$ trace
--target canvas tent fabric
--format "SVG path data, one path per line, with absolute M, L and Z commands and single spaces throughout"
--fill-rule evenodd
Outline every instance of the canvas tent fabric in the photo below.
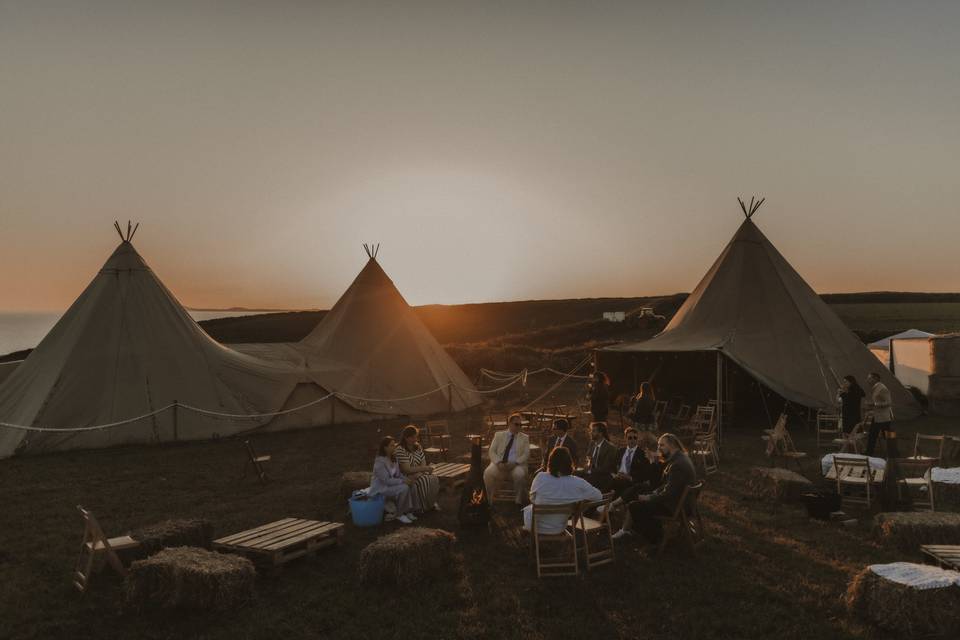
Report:
M 298 369 L 322 387 L 338 393 L 343 401 L 358 411 L 376 415 L 403 415 L 422 416 L 450 411 L 457 412 L 479 404 L 481 398 L 475 387 L 417 316 L 373 255 L 346 291 L 308 336 L 298 343 L 231 345 L 241 352 Z
M 121 243 L 84 291 L 30 355 L 0 385 L 0 422 L 36 427 L 59 429 L 106 424 L 154 412 L 174 401 L 207 410 L 233 414 L 265 413 L 287 405 L 297 388 L 305 381 L 301 375 L 228 349 L 209 337 L 161 282 L 128 240 Z M 201 439 L 229 435 L 258 426 L 268 426 L 276 420 L 225 420 L 182 410 L 170 411 L 120 427 L 83 432 L 27 431 L 0 427 L 0 459 L 18 452 L 39 452 L 75 448 L 94 448 L 122 444 Z
M 897 339 L 929 338 L 936 334 L 916 329 L 908 329 L 908 330 L 883 338 L 868 345 L 869 349 L 874 350 L 876 349 L 888 351 L 892 340 Z
M 876 359 L 865 346 L 819 297 L 748 217 L 741 225 L 718 258 L 663 331 L 646 342 L 613 345 L 600 350 L 607 354 L 621 353 L 718 351 L 744 369 L 757 380 L 789 401 L 813 408 L 833 408 L 840 379 L 851 373 L 863 384 L 868 373 L 877 372 L 892 394 L 896 419 L 919 415 L 919 408 L 909 393 Z

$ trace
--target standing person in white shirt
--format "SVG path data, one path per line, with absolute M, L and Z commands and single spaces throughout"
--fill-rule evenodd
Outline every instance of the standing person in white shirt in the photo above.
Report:
M 550 454 L 546 471 L 539 472 L 534 478 L 530 491 L 531 505 L 526 506 L 523 511 L 524 528 L 530 530 L 532 526 L 532 513 L 533 505 L 559 505 L 587 501 L 602 500 L 602 493 L 587 481 L 573 474 L 573 463 L 569 451 L 564 447 L 557 447 Z M 562 532 L 566 526 L 568 518 L 563 514 L 549 514 L 537 519 L 538 534 L 554 534 Z
M 520 413 L 512 413 L 508 419 L 508 430 L 495 433 L 488 452 L 490 463 L 484 472 L 484 482 L 488 498 L 492 504 L 494 493 L 500 481 L 509 478 L 512 482 L 516 497 L 516 503 L 522 506 L 526 494 L 527 466 L 529 455 L 529 437 L 521 431 L 522 419 Z
M 892 397 L 890 391 L 880 380 L 879 376 L 875 373 L 870 373 L 866 379 L 870 392 L 870 401 L 867 405 L 873 418 L 873 422 L 869 430 L 867 448 L 865 452 L 867 456 L 873 456 L 877 439 L 880 433 L 886 434 L 891 431 L 893 417 L 892 406 Z

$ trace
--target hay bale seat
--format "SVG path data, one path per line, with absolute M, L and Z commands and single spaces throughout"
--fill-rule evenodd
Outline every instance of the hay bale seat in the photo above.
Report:
M 456 538 L 452 533 L 437 529 L 418 527 L 409 527 L 379 538 L 367 546 L 361 553 L 359 567 L 359 577 L 362 585 L 398 585 L 411 586 L 423 581 L 446 576 L 454 561 L 453 548 Z
M 935 496 L 935 503 L 938 511 L 960 511 L 960 484 L 935 482 L 933 484 Z
M 845 600 L 849 612 L 884 629 L 895 632 L 901 637 L 958 637 L 960 628 L 960 573 L 930 566 L 899 562 L 888 565 L 873 565 L 858 573 L 849 584 Z
M 753 467 L 748 478 L 748 485 L 757 497 L 787 502 L 799 501 L 801 494 L 814 490 L 814 484 L 805 477 L 791 470 L 775 467 Z
M 370 486 L 372 479 L 372 472 L 368 471 L 352 471 L 342 473 L 339 493 L 342 500 L 348 500 L 353 492 L 357 490 L 364 489 Z
M 252 598 L 256 572 L 253 564 L 245 558 L 191 547 L 165 548 L 149 558 L 131 563 L 124 585 L 124 605 L 128 610 L 139 611 L 148 607 L 224 610 L 247 602 Z
M 198 547 L 206 549 L 211 548 L 213 531 L 213 524 L 207 519 L 172 519 L 137 529 L 130 533 L 132 538 L 140 543 L 141 557 L 148 557 L 164 548 L 175 547 Z
M 921 544 L 960 544 L 960 513 L 924 512 L 889 512 L 876 514 L 874 522 L 876 532 L 882 542 L 904 552 L 918 553 Z

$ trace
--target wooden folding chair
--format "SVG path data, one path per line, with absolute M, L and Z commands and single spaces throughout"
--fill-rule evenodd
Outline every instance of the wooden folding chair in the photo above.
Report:
M 424 452 L 429 456 L 441 456 L 444 462 L 448 461 L 449 445 L 451 437 L 449 430 L 448 424 L 446 420 L 431 420 L 424 423 L 424 438 L 429 446 L 424 448 Z
M 929 459 L 919 460 L 912 458 L 892 460 L 898 467 L 900 473 L 897 479 L 898 498 L 903 501 L 906 496 L 910 498 L 914 509 L 935 512 L 935 505 L 934 486 L 932 480 L 932 473 L 933 461 Z
M 767 442 L 766 453 L 771 460 L 773 466 L 778 458 L 787 461 L 793 461 L 796 465 L 799 472 L 803 472 L 801 461 L 807 458 L 807 453 L 798 451 L 795 446 L 789 433 L 786 426 L 787 418 L 787 414 L 781 414 L 774 428 L 766 435 L 761 438 Z
M 565 527 L 561 532 L 554 534 L 546 534 L 538 532 L 538 525 L 541 517 L 549 515 L 565 516 L 566 520 L 576 520 L 579 516 L 579 503 L 572 503 L 561 505 L 532 505 L 532 514 L 531 531 L 538 578 L 558 576 L 579 575 L 579 567 L 577 546 L 574 534 L 569 527 Z M 552 558 L 545 559 L 542 551 L 543 543 L 557 543 L 562 547 L 569 544 L 571 551 L 571 556 L 568 560 L 563 552 Z
M 872 503 L 872 495 L 873 485 L 876 481 L 876 470 L 871 468 L 869 458 L 850 457 L 837 454 L 832 458 L 837 486 L 837 492 L 841 500 L 841 505 L 849 505 L 863 506 L 870 510 Z
M 833 412 L 827 412 L 822 410 L 818 410 L 816 420 L 816 438 L 817 448 L 819 449 L 827 445 L 834 445 L 843 433 L 839 415 Z
M 654 423 L 657 431 L 662 431 L 662 424 L 667 408 L 667 401 L 659 400 L 655 402 L 654 409 Z
M 692 553 L 696 553 L 696 546 L 705 539 L 705 532 L 699 510 L 698 501 L 703 485 L 702 481 L 686 487 L 683 492 L 673 513 L 668 516 L 656 516 L 663 526 L 663 534 L 658 549 L 658 553 L 662 553 L 671 537 L 679 536 L 684 539 Z M 671 536 L 671 529 L 675 532 Z
M 582 540 L 587 570 L 606 564 L 612 563 L 615 558 L 615 553 L 612 535 L 612 529 L 609 518 L 609 506 L 615 496 L 613 492 L 608 492 L 600 501 L 586 502 L 582 503 L 577 512 L 579 516 L 578 520 L 574 523 L 576 531 Z M 600 514 L 599 519 L 595 519 L 585 516 L 584 512 L 596 508 Z M 595 539 L 591 548 L 591 538 Z
M 692 407 L 686 404 L 681 404 L 677 411 L 677 413 L 671 416 L 668 416 L 669 420 L 673 422 L 674 425 L 681 425 L 687 422 L 690 418 Z
M 845 453 L 860 454 L 863 442 L 866 438 L 866 434 L 872 424 L 873 420 L 873 416 L 869 416 L 861 422 L 855 425 L 850 431 L 845 433 L 842 430 L 839 437 L 833 440 L 833 444 L 839 447 L 839 453 Z
M 244 465 L 244 471 L 243 476 L 245 479 L 248 468 L 252 466 L 261 483 L 266 483 L 269 478 L 264 468 L 265 464 L 271 461 L 271 455 L 257 455 L 250 441 L 245 439 L 244 444 L 247 455 L 247 459 Z
M 127 536 L 107 538 L 95 517 L 91 512 L 78 505 L 78 509 L 83 517 L 85 525 L 79 556 L 77 560 L 73 576 L 73 584 L 81 593 L 85 593 L 89 587 L 93 574 L 101 568 L 104 557 L 111 567 L 122 577 L 126 575 L 126 570 L 116 552 L 122 550 L 139 547 L 139 542 Z
M 718 471 L 719 463 L 718 446 L 715 430 L 707 434 L 695 436 L 692 450 L 690 451 L 695 463 L 699 462 L 703 469 L 704 476 L 707 476 Z
M 946 439 L 943 435 L 936 436 L 917 434 L 915 437 L 915 445 L 913 455 L 909 457 L 910 460 L 919 461 L 928 461 L 936 465 L 943 457 Z M 936 456 L 930 455 L 925 455 L 920 446 L 927 443 L 931 445 L 930 453 L 936 452 Z

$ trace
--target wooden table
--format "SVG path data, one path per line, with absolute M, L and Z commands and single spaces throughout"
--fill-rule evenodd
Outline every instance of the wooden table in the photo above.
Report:
M 937 561 L 939 565 L 956 570 L 960 570 L 960 545 L 921 545 L 922 552 L 928 555 Z
M 451 487 L 454 487 L 463 482 L 464 478 L 470 472 L 470 465 L 462 463 L 443 463 L 434 466 L 434 473 L 439 479 L 441 484 Z
M 301 556 L 312 553 L 327 546 L 341 543 L 344 530 L 343 523 L 317 521 L 293 518 L 287 518 L 218 539 L 213 541 L 213 548 L 246 556 L 255 562 L 271 567 L 275 567 Z

